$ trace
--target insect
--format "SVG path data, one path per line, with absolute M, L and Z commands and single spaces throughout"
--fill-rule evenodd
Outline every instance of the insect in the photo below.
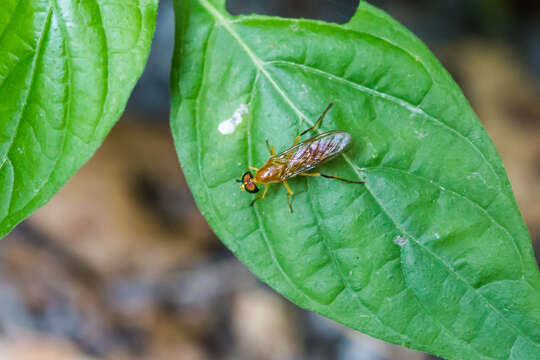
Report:
M 291 199 L 294 193 L 288 185 L 287 180 L 296 176 L 323 177 L 354 184 L 364 184 L 364 181 L 355 181 L 320 173 L 308 173 L 307 171 L 317 167 L 342 153 L 346 148 L 350 142 L 351 138 L 350 134 L 344 131 L 335 130 L 326 132 L 299 143 L 300 138 L 307 133 L 313 131 L 318 127 L 328 111 L 334 103 L 330 103 L 313 126 L 299 134 L 290 148 L 276 155 L 273 145 L 272 147 L 266 139 L 266 144 L 271 156 L 261 168 L 255 168 L 249 165 L 249 170 L 255 170 L 255 175 L 248 171 L 242 175 L 241 179 L 235 181 L 242 183 L 241 189 L 251 193 L 257 193 L 260 191 L 256 184 L 264 184 L 265 188 L 263 194 L 256 197 L 250 204 L 251 207 L 258 199 L 264 199 L 268 191 L 269 183 L 283 183 L 287 191 L 287 199 L 291 214 L 293 211 Z

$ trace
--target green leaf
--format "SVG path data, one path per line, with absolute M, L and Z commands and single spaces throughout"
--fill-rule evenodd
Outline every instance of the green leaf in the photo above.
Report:
M 92 155 L 121 114 L 131 91 L 142 71 L 148 55 L 155 24 L 158 0 L 4 0 L 0 9 L 0 236 L 4 235 L 29 214 L 50 199 L 58 190 Z
M 176 0 L 177 27 L 172 80 L 173 97 L 172 130 L 183 169 L 199 207 L 220 239 L 260 278 L 299 306 L 312 310 L 372 336 L 451 359 L 540 359 L 540 276 L 532 251 L 531 244 L 498 154 L 459 88 L 430 52 L 416 37 L 380 10 L 362 2 L 352 20 L 344 26 L 302 19 L 285 19 L 255 15 L 232 17 L 224 9 L 224 0 Z M 241 193 L 236 181 L 249 166 L 261 166 L 269 156 L 265 144 L 266 137 L 278 152 L 289 148 L 297 134 L 309 127 L 331 100 L 336 103 L 322 123 L 320 131 L 337 129 L 349 131 L 354 142 L 345 155 L 323 166 L 322 171 L 354 180 L 366 179 L 365 187 L 321 178 L 295 178 L 288 181 L 295 193 L 293 215 L 289 211 L 283 186 L 273 184 L 266 198 L 249 207 L 253 195 Z

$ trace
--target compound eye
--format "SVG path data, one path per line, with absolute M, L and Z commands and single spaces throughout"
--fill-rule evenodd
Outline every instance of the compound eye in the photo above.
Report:
M 256 193 L 260 190 L 259 189 L 255 184 L 251 182 L 248 182 L 244 184 L 246 191 L 250 193 Z
M 253 175 L 249 171 L 245 173 L 242 176 L 242 183 L 246 184 L 247 182 L 248 184 L 253 177 Z

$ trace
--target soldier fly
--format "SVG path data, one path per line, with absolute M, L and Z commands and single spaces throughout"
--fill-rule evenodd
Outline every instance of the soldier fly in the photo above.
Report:
M 243 174 L 241 179 L 236 181 L 242 183 L 241 189 L 251 193 L 256 193 L 260 191 L 256 184 L 264 184 L 265 188 L 263 194 L 256 197 L 250 204 L 251 207 L 258 199 L 264 199 L 268 191 L 269 183 L 283 183 L 287 191 L 287 199 L 291 214 L 293 211 L 291 199 L 294 193 L 288 185 L 287 180 L 296 176 L 323 177 L 354 184 L 364 184 L 364 181 L 355 181 L 320 173 L 307 173 L 307 171 L 317 167 L 341 154 L 349 144 L 351 139 L 350 134 L 344 131 L 335 130 L 326 132 L 299 143 L 300 138 L 307 133 L 313 131 L 318 127 L 328 111 L 334 103 L 330 103 L 313 126 L 299 134 L 290 148 L 276 155 L 273 145 L 272 147 L 266 139 L 266 145 L 271 156 L 261 168 L 255 168 L 249 165 L 249 169 L 255 171 L 254 177 L 250 171 Z

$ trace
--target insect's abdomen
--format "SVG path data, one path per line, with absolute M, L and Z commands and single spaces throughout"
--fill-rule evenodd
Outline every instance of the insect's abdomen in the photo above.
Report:
M 314 168 L 342 153 L 351 141 L 351 135 L 344 131 L 329 131 L 312 138 L 301 143 L 279 155 L 288 159 L 287 169 L 284 173 L 284 177 L 289 178 Z

